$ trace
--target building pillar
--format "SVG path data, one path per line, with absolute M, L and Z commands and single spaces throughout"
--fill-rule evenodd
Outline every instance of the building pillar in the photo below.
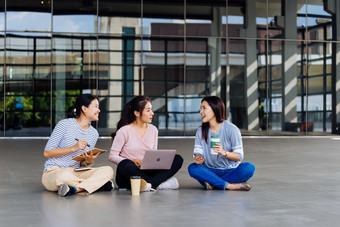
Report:
M 297 68 L 296 64 L 297 60 L 297 42 L 284 41 L 283 45 L 282 62 L 283 63 L 282 72 L 282 129 L 285 130 L 285 123 L 290 123 L 297 122 Z M 283 25 L 279 25 L 283 28 L 284 39 L 288 39 L 297 40 L 297 27 L 296 23 L 297 17 L 297 0 L 285 0 L 282 2 L 283 16 Z
M 258 65 L 257 58 L 257 50 L 256 39 L 257 35 L 256 18 L 256 0 L 246 0 L 245 6 L 244 25 L 245 29 L 241 29 L 241 35 L 245 37 L 250 38 L 245 40 L 245 53 L 244 80 L 245 96 L 246 122 L 245 122 L 247 130 L 258 130 L 259 128 L 258 105 L 259 107 L 258 98 L 258 82 L 257 69 Z
M 332 133 L 340 134 L 340 45 L 337 43 L 332 43 Z M 325 11 L 326 11 L 332 15 L 332 23 L 333 41 L 340 41 L 340 2 L 336 0 L 324 0 L 324 7 Z
M 212 32 L 211 36 L 214 38 L 209 38 L 208 45 L 209 43 L 210 55 L 210 91 L 209 89 L 210 95 L 219 96 L 220 98 L 221 92 L 221 76 L 222 72 L 221 67 L 221 38 L 220 38 L 222 34 L 222 20 L 221 9 L 218 7 L 213 7 L 213 13 L 212 28 Z

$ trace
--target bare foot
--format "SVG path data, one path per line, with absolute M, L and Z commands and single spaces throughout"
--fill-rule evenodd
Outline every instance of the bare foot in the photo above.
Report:
M 226 189 L 229 190 L 239 190 L 248 191 L 252 188 L 251 187 L 248 183 L 242 182 L 244 183 L 233 183 L 235 184 L 229 183 L 226 187 Z

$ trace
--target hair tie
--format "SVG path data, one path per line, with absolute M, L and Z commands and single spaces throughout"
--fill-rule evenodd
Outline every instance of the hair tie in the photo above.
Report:
M 74 108 L 73 111 L 74 115 L 76 115 L 76 110 L 78 109 Z

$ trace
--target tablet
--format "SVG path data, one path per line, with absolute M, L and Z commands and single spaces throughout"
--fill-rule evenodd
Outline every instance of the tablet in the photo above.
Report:
M 92 150 L 86 152 L 88 153 L 86 154 L 90 154 L 91 152 L 92 151 L 94 156 L 96 154 L 99 153 L 103 153 L 107 151 L 102 149 L 97 148 L 93 148 Z M 73 157 L 72 160 L 77 161 L 83 161 L 84 159 L 84 158 L 80 156 L 75 156 L 77 157 Z

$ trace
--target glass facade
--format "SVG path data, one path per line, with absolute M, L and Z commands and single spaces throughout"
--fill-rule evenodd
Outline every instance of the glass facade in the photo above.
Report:
M 340 99 L 340 79 L 339 38 L 340 20 L 334 16 L 337 12 L 328 1 L 288 0 L 220 0 L 216 1 L 198 0 L 170 0 L 159 3 L 146 0 L 127 0 L 123 1 L 105 0 L 44 1 L 20 0 L 16 1 L 0 0 L 0 137 L 25 136 L 49 136 L 56 123 L 65 117 L 65 112 L 80 93 L 91 93 L 99 97 L 101 112 L 99 121 L 93 124 L 99 131 L 101 136 L 108 136 L 114 131 L 124 104 L 137 95 L 144 95 L 151 98 L 155 115 L 153 122 L 162 136 L 182 136 L 193 135 L 202 122 L 199 113 L 200 100 L 207 95 L 217 95 L 225 101 L 228 119 L 240 128 L 243 134 L 258 135 L 321 135 L 340 132 L 340 108 L 337 104 Z

